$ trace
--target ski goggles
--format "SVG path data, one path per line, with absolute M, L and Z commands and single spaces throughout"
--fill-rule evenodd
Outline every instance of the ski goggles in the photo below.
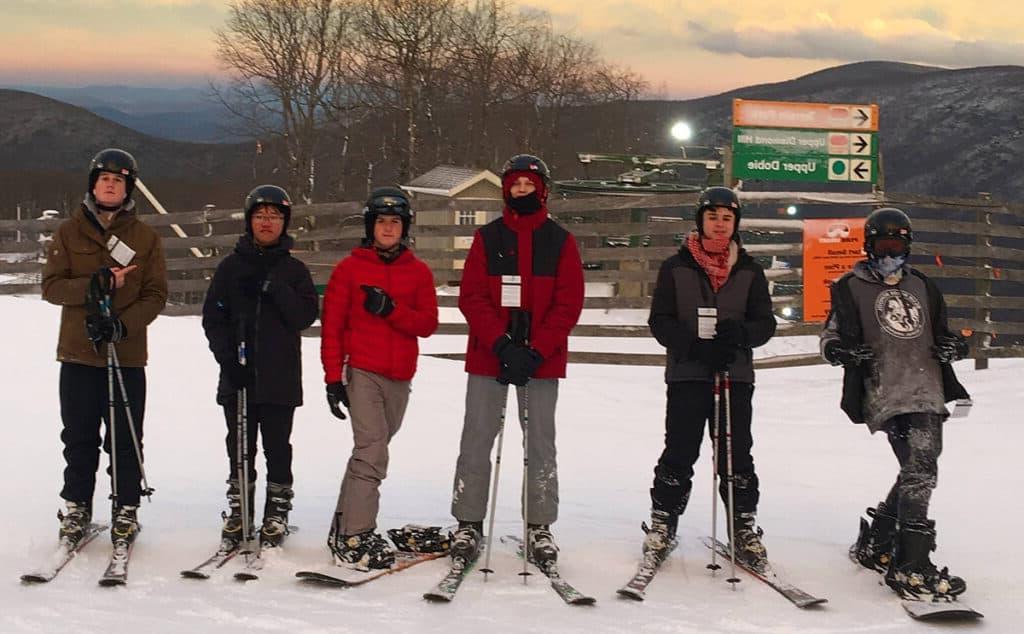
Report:
M 895 257 L 905 255 L 909 252 L 909 244 L 905 237 L 898 236 L 881 236 L 874 238 L 872 245 L 872 254 L 877 257 Z

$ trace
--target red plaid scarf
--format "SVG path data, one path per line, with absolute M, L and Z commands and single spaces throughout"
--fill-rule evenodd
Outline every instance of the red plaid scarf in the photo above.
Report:
M 701 239 L 695 230 L 688 235 L 687 248 L 694 259 L 707 274 L 710 280 L 713 290 L 717 293 L 727 280 L 732 266 L 736 260 L 736 254 L 733 250 L 731 239 L 715 240 L 706 238 Z

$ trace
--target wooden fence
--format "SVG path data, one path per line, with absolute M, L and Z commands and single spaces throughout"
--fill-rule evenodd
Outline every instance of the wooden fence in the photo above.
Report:
M 787 306 L 799 316 L 802 297 L 802 220 L 777 215 L 776 209 L 795 204 L 819 217 L 860 217 L 873 207 L 888 204 L 906 209 L 914 220 L 914 266 L 938 280 L 945 290 L 954 328 L 972 331 L 972 355 L 982 367 L 989 357 L 1024 356 L 1024 274 L 1024 206 L 972 199 L 943 199 L 905 194 L 821 194 L 786 192 L 742 193 L 745 209 L 741 224 L 746 249 L 765 265 L 777 311 Z M 692 228 L 693 193 L 639 197 L 601 197 L 556 201 L 551 204 L 551 214 L 577 237 L 585 267 L 585 281 L 613 285 L 612 297 L 586 297 L 585 309 L 648 309 L 659 262 L 675 253 L 683 235 Z M 242 228 L 242 210 L 211 210 L 145 216 L 145 221 L 163 233 L 168 262 L 170 299 L 165 315 L 197 314 L 214 268 L 235 243 Z M 288 230 L 296 240 L 295 254 L 309 266 L 316 284 L 325 285 L 334 266 L 362 236 L 361 203 L 347 202 L 296 207 Z M 34 241 L 0 241 L 0 294 L 39 294 L 37 234 L 53 231 L 62 219 L 14 221 L 0 219 L 0 235 L 20 233 Z M 417 249 L 417 255 L 429 263 L 440 286 L 456 286 L 461 273 L 456 262 L 466 256 L 464 248 Z M 570 362 L 662 365 L 664 355 L 570 351 Z M 579 325 L 574 336 L 626 338 L 651 336 L 644 325 Z M 413 239 L 469 237 L 478 227 L 473 225 L 413 226 Z M 454 201 L 435 202 L 420 211 L 457 210 L 500 211 L 499 201 Z M 818 334 L 822 324 L 782 320 L 777 336 Z M 758 360 L 759 367 L 819 363 L 816 353 Z M 450 323 L 441 325 L 442 334 L 466 334 L 466 324 Z M 442 291 L 438 298 L 441 306 L 456 306 L 457 291 Z M 177 223 L 191 237 L 179 238 L 165 228 Z M 206 257 L 196 257 L 192 249 L 199 249 Z

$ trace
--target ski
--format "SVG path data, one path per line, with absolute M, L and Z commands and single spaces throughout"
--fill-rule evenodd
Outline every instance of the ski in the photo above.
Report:
M 423 595 L 424 599 L 433 602 L 450 602 L 454 599 L 457 592 L 468 573 L 478 560 L 483 550 L 482 547 L 473 560 L 468 561 L 463 557 L 453 557 L 451 565 L 449 570 L 438 584 L 434 588 Z
M 360 586 L 385 576 L 393 574 L 420 564 L 447 556 L 447 552 L 429 553 L 402 552 L 395 553 L 395 562 L 390 568 L 364 571 L 339 565 L 332 566 L 333 574 L 319 571 L 305 570 L 296 572 L 295 576 L 302 581 L 314 584 L 341 587 L 351 587 Z
M 636 573 L 624 586 L 617 590 L 617 595 L 639 601 L 644 601 L 646 589 L 660 569 L 661 565 L 667 560 L 678 544 L 678 540 L 673 538 L 666 549 L 660 553 L 652 551 L 644 552 Z
M 113 544 L 113 548 L 109 562 L 103 574 L 98 581 L 99 585 L 109 587 L 114 586 L 125 585 L 127 582 L 128 567 L 135 540 L 129 541 L 119 540 Z
M 184 570 L 180 573 L 182 577 L 192 579 L 209 579 L 212 572 L 221 568 L 228 562 L 234 558 L 240 551 L 240 542 L 234 540 L 226 539 L 221 541 L 221 543 L 216 552 L 200 564 L 190 569 Z
M 279 543 L 274 545 L 266 544 L 261 544 L 254 556 L 248 557 L 244 568 L 233 576 L 235 580 L 244 582 L 258 580 L 262 572 L 265 568 L 279 553 L 282 545 Z M 297 526 L 289 525 L 286 535 L 299 531 Z M 244 551 L 239 548 L 239 552 L 248 556 L 254 554 L 250 551 Z
M 770 563 L 766 562 L 765 566 L 759 570 L 737 559 L 735 564 L 746 571 L 751 575 L 765 583 L 784 596 L 796 606 L 800 608 L 805 608 L 827 602 L 827 599 L 815 597 L 795 586 L 786 582 L 775 573 Z M 730 558 L 729 548 L 719 540 L 713 540 L 705 536 L 702 541 L 706 547 L 713 550 L 726 559 Z
M 904 609 L 913 619 L 925 621 L 977 619 L 985 617 L 984 615 L 962 602 L 952 597 L 940 597 L 932 600 L 904 599 L 901 602 Z
M 27 583 L 45 583 L 53 580 L 68 563 L 87 545 L 96 537 L 108 529 L 108 524 L 90 524 L 87 528 L 85 534 L 75 547 L 71 547 L 62 539 L 58 547 L 42 566 L 31 572 L 21 575 L 21 581 Z
M 555 561 L 549 561 L 542 564 L 533 563 L 549 579 L 551 586 L 563 601 L 571 605 L 592 605 L 597 602 L 595 598 L 584 594 L 575 588 L 560 575 Z M 517 547 L 517 552 L 520 558 L 525 557 L 522 538 L 514 535 L 508 535 L 501 538 L 502 543 L 514 543 Z

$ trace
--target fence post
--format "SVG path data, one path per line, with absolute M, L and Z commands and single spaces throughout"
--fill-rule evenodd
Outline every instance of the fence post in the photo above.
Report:
M 991 323 L 991 307 L 982 306 L 981 302 L 990 295 L 992 266 L 991 251 L 991 235 L 982 235 L 981 227 L 991 225 L 991 212 L 984 209 L 978 208 L 975 220 L 978 226 L 975 238 L 975 243 L 978 255 L 976 259 L 977 272 L 975 276 L 975 296 L 979 302 L 974 311 L 976 320 Z M 989 365 L 989 359 L 978 354 L 991 345 L 992 332 L 985 332 L 975 329 L 974 335 L 975 353 L 975 370 L 982 370 L 987 369 Z M 991 195 L 986 192 L 979 192 L 979 196 L 984 200 L 991 200 Z M 988 257 L 982 256 L 984 252 Z

